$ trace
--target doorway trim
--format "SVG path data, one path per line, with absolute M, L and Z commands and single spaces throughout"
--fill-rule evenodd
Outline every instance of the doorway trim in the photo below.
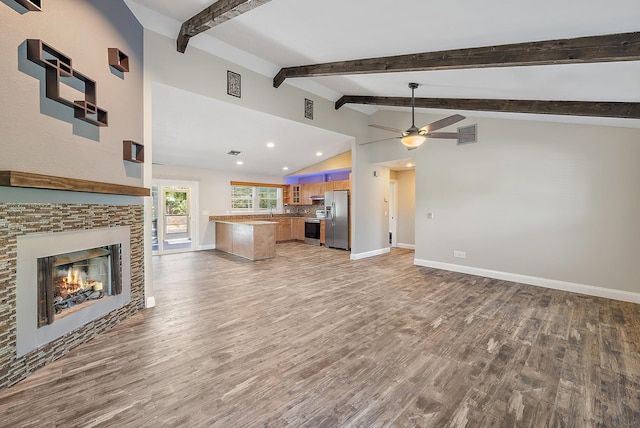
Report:
M 396 179 L 389 179 L 389 231 L 391 237 L 389 247 L 398 247 L 398 180 Z
M 184 249 L 162 250 L 163 230 L 163 221 L 164 213 L 161 199 L 158 202 L 157 208 L 158 220 L 157 232 L 158 236 L 158 250 L 152 251 L 152 255 L 157 255 L 196 251 L 199 249 L 199 203 L 199 181 L 167 179 L 152 179 L 152 187 L 158 187 L 158 198 L 162 199 L 162 187 L 187 187 L 190 189 L 189 218 L 189 226 L 191 229 L 191 234 L 192 244 L 190 248 Z M 156 203 L 152 200 L 152 205 Z

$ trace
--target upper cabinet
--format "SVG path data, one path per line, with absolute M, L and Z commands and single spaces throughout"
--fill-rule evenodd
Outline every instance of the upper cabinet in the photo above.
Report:
M 284 194 L 286 195 L 284 199 L 286 204 L 293 205 L 299 205 L 303 203 L 301 197 L 301 185 L 296 184 L 285 186 L 286 193 Z
M 312 203 L 311 197 L 323 195 L 326 191 L 341 190 L 351 190 L 351 180 L 337 180 L 335 181 L 300 184 L 292 184 L 285 187 L 284 200 L 286 204 L 293 205 L 311 205 Z
M 327 189 L 330 190 L 351 190 L 351 184 L 350 180 L 340 180 L 336 181 L 325 183 L 331 185 L 331 189 Z

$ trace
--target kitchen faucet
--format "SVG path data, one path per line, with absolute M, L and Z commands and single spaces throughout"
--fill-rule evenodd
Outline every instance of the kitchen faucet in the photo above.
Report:
M 273 216 L 273 205 L 270 204 L 270 218 L 274 217 Z

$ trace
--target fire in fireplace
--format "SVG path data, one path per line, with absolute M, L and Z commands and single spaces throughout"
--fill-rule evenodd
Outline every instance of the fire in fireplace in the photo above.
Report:
M 120 244 L 113 244 L 84 250 L 38 258 L 37 262 L 38 270 L 38 327 L 53 323 L 57 319 L 65 316 L 106 297 L 116 295 L 122 292 Z

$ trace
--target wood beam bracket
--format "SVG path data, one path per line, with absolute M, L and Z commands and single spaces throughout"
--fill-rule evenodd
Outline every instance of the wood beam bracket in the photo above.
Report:
M 206 8 L 182 24 L 177 40 L 177 50 L 182 53 L 185 53 L 190 38 L 195 36 L 215 26 L 271 1 L 272 0 L 219 0 Z

